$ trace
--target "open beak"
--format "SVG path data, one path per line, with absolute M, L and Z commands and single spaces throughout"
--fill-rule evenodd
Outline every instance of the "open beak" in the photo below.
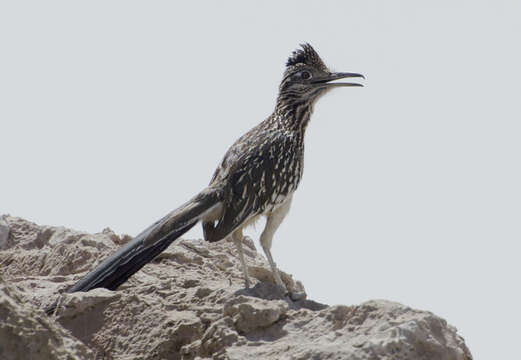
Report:
M 315 80 L 311 83 L 316 87 L 321 87 L 319 88 L 325 87 L 329 88 L 334 87 L 341 87 L 348 86 L 363 87 L 363 85 L 358 83 L 342 82 L 330 82 L 335 80 L 347 78 L 361 78 L 366 79 L 362 74 L 354 73 L 347 73 L 337 72 L 335 73 L 330 73 L 324 77 Z

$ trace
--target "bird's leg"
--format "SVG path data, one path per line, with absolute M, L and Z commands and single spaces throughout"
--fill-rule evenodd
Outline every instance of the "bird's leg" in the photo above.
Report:
M 239 229 L 232 233 L 232 239 L 236 246 L 238 252 L 242 267 L 245 283 L 246 288 L 249 289 L 250 287 L 250 283 L 248 271 L 246 262 L 244 256 L 242 245 L 243 238 L 242 229 Z
M 287 292 L 287 288 L 282 281 L 278 270 L 270 251 L 274 234 L 277 229 L 280 225 L 288 212 L 291 204 L 291 196 L 279 207 L 273 211 L 268 215 L 265 227 L 262 233 L 260 238 L 260 242 L 262 246 L 271 268 L 276 284 L 281 287 Z

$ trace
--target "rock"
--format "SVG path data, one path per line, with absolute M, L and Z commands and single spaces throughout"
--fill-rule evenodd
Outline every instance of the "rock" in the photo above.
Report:
M 240 334 L 246 334 L 258 329 L 262 329 L 270 326 L 281 319 L 287 312 L 289 308 L 288 304 L 285 301 L 279 300 L 270 301 L 261 299 L 239 296 L 233 298 L 224 305 L 224 316 L 228 316 L 232 318 L 234 322 L 234 326 Z
M 93 358 L 93 352 L 81 342 L 75 338 L 64 328 L 47 317 L 30 304 L 25 304 L 20 293 L 12 286 L 7 284 L 1 277 L 0 280 L 0 358 L 5 360 L 34 359 L 44 360 L 67 359 L 88 359 Z
M 306 299 L 291 302 L 275 284 L 265 260 L 255 249 L 253 242 L 247 240 L 245 255 L 253 281 L 252 288 L 245 289 L 239 260 L 233 243 L 226 240 L 210 244 L 201 240 L 178 240 L 153 261 L 132 277 L 116 291 L 98 289 L 85 293 L 59 294 L 122 244 L 129 240 L 129 236 L 119 236 L 109 229 L 93 235 L 58 227 L 42 227 L 19 218 L 5 216 L 5 220 L 11 232 L 9 247 L 0 253 L 3 275 L 9 283 L 6 298 L 22 310 L 11 310 L 28 321 L 24 331 L 37 334 L 35 344 L 42 345 L 47 354 L 69 354 L 76 359 L 103 358 L 124 359 L 134 358 L 155 359 L 429 359 L 471 360 L 472 356 L 454 327 L 430 312 L 415 310 L 400 304 L 383 300 L 376 300 L 353 306 L 329 306 Z M 0 334 L 0 348 L 16 352 L 21 340 L 11 336 Z M 283 272 L 282 279 L 291 290 L 303 291 L 303 285 Z M 58 299 L 57 313 L 47 319 L 40 310 Z M 45 345 L 42 322 L 53 330 L 48 333 L 49 340 Z

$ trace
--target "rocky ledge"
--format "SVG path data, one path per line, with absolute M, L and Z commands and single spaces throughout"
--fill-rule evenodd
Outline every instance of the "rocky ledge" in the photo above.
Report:
M 471 360 L 472 356 L 456 329 L 444 320 L 427 311 L 416 310 L 400 304 L 383 300 L 369 301 L 359 305 L 325 305 L 306 299 L 296 302 L 284 297 L 273 282 L 267 263 L 251 242 L 245 241 L 245 254 L 254 285 L 250 290 L 244 289 L 240 265 L 233 243 L 226 241 L 211 244 L 200 240 L 178 240 L 116 291 L 97 289 L 87 293 L 60 294 L 115 249 L 131 239 L 128 235 L 119 236 L 108 228 L 95 235 L 59 227 L 40 226 L 20 218 L 3 215 L 0 219 L 0 357 L 4 359 L 376 359 L 381 360 L 402 359 Z M 55 315 L 47 318 L 42 309 L 58 298 L 60 307 Z M 290 288 L 298 289 L 303 287 L 288 274 L 282 273 L 283 280 Z

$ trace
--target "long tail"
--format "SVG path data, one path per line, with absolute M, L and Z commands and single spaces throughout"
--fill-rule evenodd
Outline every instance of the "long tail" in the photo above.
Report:
M 207 213 L 219 205 L 220 201 L 218 191 L 211 188 L 207 188 L 180 207 L 176 209 L 143 231 L 127 244 L 119 249 L 106 259 L 69 289 L 69 293 L 81 291 L 85 292 L 98 287 L 114 290 L 131 276 L 162 252 L 174 241 L 190 229 Z M 53 313 L 55 309 L 55 304 L 46 309 L 47 314 Z

